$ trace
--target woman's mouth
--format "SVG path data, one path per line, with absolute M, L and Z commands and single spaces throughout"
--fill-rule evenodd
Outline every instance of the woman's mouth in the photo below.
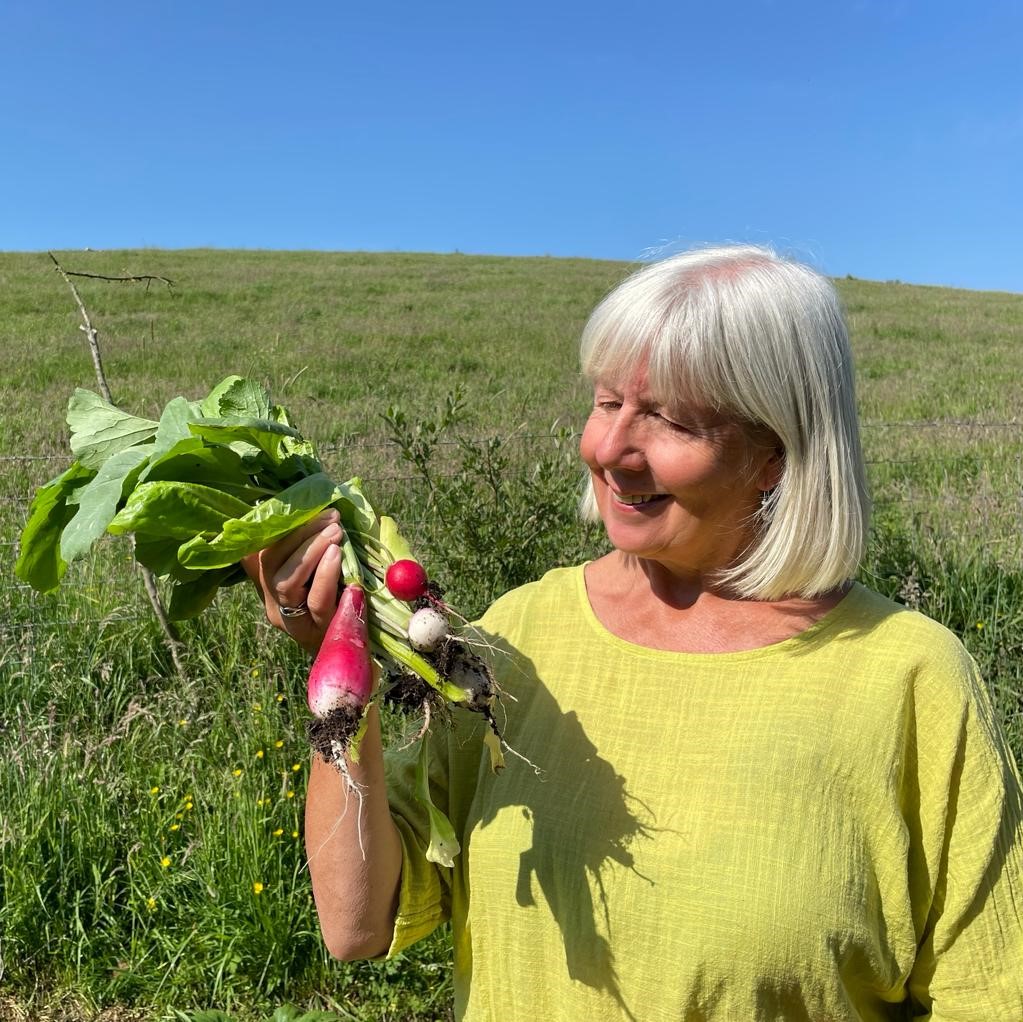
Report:
M 635 494 L 613 493 L 613 498 L 617 503 L 629 506 L 642 506 L 666 499 L 668 494 Z

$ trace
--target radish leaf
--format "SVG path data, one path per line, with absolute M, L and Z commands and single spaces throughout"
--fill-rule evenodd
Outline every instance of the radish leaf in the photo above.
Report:
M 91 480 L 77 492 L 78 511 L 64 529 L 60 539 L 60 555 L 67 564 L 86 554 L 97 540 L 104 534 L 115 515 L 124 493 L 131 490 L 149 456 L 150 446 L 130 447 L 109 457 Z
M 30 505 L 29 516 L 20 538 L 19 553 L 15 566 L 17 577 L 37 590 L 46 592 L 56 588 L 67 567 L 60 555 L 60 539 L 64 528 L 76 513 L 73 505 L 69 505 L 69 499 L 95 475 L 94 471 L 87 469 L 76 461 L 64 472 L 39 489 Z
M 460 846 L 451 823 L 447 816 L 434 805 L 430 792 L 428 767 L 430 743 L 425 740 L 421 742 L 416 771 L 416 797 L 428 811 L 430 830 L 430 839 L 426 854 L 427 860 L 449 868 L 454 866 L 454 856 L 460 852 Z
M 172 620 L 182 620 L 197 616 L 212 602 L 220 588 L 242 581 L 247 576 L 237 564 L 225 569 L 199 572 L 193 580 L 181 582 L 172 588 L 168 612 L 168 617 Z
M 127 414 L 92 392 L 79 388 L 74 393 L 68 404 L 67 421 L 71 431 L 70 445 L 79 462 L 86 468 L 98 469 L 107 458 L 121 450 L 150 440 L 156 433 L 159 423 Z
M 226 521 L 218 534 L 209 540 L 199 534 L 180 548 L 179 557 L 184 567 L 208 569 L 228 566 L 238 561 L 241 557 L 261 549 L 312 519 L 341 496 L 341 489 L 322 472 L 302 479 L 275 496 L 264 501 L 244 515 Z
M 156 538 L 190 539 L 200 534 L 217 535 L 227 521 L 238 518 L 249 512 L 250 505 L 218 489 L 194 483 L 160 481 L 142 483 L 135 488 L 122 509 L 109 524 L 108 531 L 114 534 L 134 532 Z
M 261 419 L 269 419 L 271 411 L 269 397 L 264 389 L 254 382 L 236 375 L 228 377 L 213 388 L 209 395 L 200 402 L 201 415 L 212 418 L 225 417 L 239 417 Z

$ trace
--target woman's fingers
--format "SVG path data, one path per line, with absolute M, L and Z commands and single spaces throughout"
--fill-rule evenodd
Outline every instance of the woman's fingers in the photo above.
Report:
M 337 524 L 340 518 L 336 509 L 329 509 L 314 519 L 290 533 L 258 553 L 262 569 L 264 580 L 271 581 L 280 573 L 283 566 L 305 545 L 325 529 Z
M 340 543 L 342 534 L 340 526 L 336 523 L 332 523 L 304 539 L 274 572 L 272 564 L 264 561 L 264 571 L 272 572 L 268 579 L 275 599 L 280 606 L 297 607 L 307 600 L 308 588 L 314 573 L 324 554 L 331 546 L 336 546 Z
M 309 652 L 314 653 L 319 649 L 328 626 L 333 617 L 338 601 L 338 587 L 341 579 L 342 561 L 339 547 L 336 542 L 327 546 L 317 564 L 304 599 L 306 613 L 296 617 L 283 617 L 281 627 Z
M 269 622 L 289 634 L 310 652 L 317 649 L 336 608 L 338 586 L 341 576 L 341 560 L 339 546 L 343 537 L 336 509 L 331 509 L 263 550 L 242 559 L 243 567 L 260 592 Z

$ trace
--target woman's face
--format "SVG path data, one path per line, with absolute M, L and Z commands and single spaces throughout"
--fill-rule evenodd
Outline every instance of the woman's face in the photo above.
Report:
M 696 406 L 670 410 L 659 405 L 649 392 L 645 365 L 621 382 L 596 384 L 594 407 L 584 429 L 580 445 L 581 456 L 590 470 L 597 505 L 611 542 L 621 552 L 656 561 L 677 574 L 700 575 L 729 566 L 755 536 L 752 524 L 763 491 L 775 485 L 780 460 L 775 452 L 754 447 L 738 424 L 707 408 Z

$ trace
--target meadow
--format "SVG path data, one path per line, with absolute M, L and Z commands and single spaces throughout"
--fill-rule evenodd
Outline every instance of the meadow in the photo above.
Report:
M 7 746 L 0 768 L 0 1019 L 195 1019 L 206 1009 L 246 1022 L 287 1003 L 348 1020 L 442 1020 L 450 1017 L 449 944 L 441 931 L 392 962 L 347 965 L 331 961 L 322 948 L 311 901 L 302 840 L 302 803 L 307 766 L 303 656 L 268 627 L 246 586 L 226 591 L 203 617 L 182 626 L 184 673 L 175 672 L 125 543 L 111 540 L 70 572 L 56 593 L 39 596 L 17 583 L 11 567 L 31 492 L 70 461 L 63 410 L 74 387 L 97 388 L 73 296 L 45 254 L 0 254 L 0 332 L 5 353 L 0 395 L 0 732 Z M 154 418 L 172 396 L 200 397 L 229 373 L 251 376 L 269 387 L 339 479 L 358 474 L 377 509 L 395 514 L 454 604 L 473 616 L 505 589 L 602 550 L 601 533 L 579 525 L 575 513 L 580 477 L 574 442 L 590 400 L 574 359 L 579 332 L 591 307 L 633 267 L 609 262 L 440 255 L 146 250 L 58 253 L 65 269 L 106 276 L 156 274 L 174 285 L 75 278 L 99 335 L 113 400 L 127 410 Z M 1023 435 L 1018 382 L 1023 376 L 1023 295 L 968 292 L 846 279 L 837 282 L 850 322 L 876 514 L 863 581 L 947 623 L 977 656 L 1018 759 L 1023 757 Z

